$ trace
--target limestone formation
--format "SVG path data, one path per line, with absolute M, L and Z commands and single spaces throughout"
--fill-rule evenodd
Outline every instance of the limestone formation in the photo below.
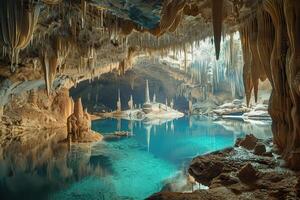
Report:
M 0 1 L 0 44 L 9 50 L 9 55 L 11 59 L 11 70 L 14 72 L 19 63 L 19 56 L 20 50 L 24 49 L 28 45 L 32 38 L 33 34 L 38 18 L 40 10 L 40 7 L 35 5 L 32 1 L 26 1 L 13 0 L 9 1 Z
M 68 117 L 67 122 L 67 131 L 68 135 L 67 136 L 67 140 L 71 142 L 94 142 L 98 141 L 102 139 L 101 135 L 97 133 L 93 133 L 91 129 L 91 120 L 90 116 L 85 109 L 85 111 L 84 112 L 81 100 L 81 97 L 74 102 L 74 112 Z
M 259 81 L 268 79 L 273 89 L 269 104 L 269 112 L 273 121 L 272 129 L 274 136 L 274 142 L 289 166 L 294 169 L 299 169 L 300 164 L 300 111 L 299 104 L 300 100 L 299 41 L 299 18 L 300 8 L 297 0 L 188 0 L 170 0 L 145 2 L 140 0 L 112 4 L 108 1 L 86 1 L 44 0 L 40 1 L 22 0 L 1 0 L 0 5 L 0 61 L 1 87 L 7 81 L 11 82 L 10 89 L 15 90 L 14 84 L 33 82 L 30 87 L 25 87 L 26 91 L 43 88 L 37 81 L 44 79 L 48 96 L 51 99 L 66 79 L 75 85 L 82 80 L 92 80 L 104 73 L 115 71 L 120 75 L 132 67 L 136 57 L 142 55 L 166 55 L 171 52 L 177 55 L 181 54 L 186 58 L 183 72 L 194 75 L 190 79 L 200 82 L 203 78 L 211 79 L 210 75 L 205 78 L 198 72 L 192 72 L 187 63 L 187 52 L 191 51 L 192 47 L 199 47 L 200 41 L 208 38 L 214 43 L 216 58 L 220 57 L 222 38 L 225 42 L 226 35 L 231 35 L 230 43 L 227 49 L 226 58 L 226 64 L 228 71 L 236 70 L 234 62 L 235 52 L 232 40 L 232 34 L 239 30 L 243 54 L 244 65 L 243 70 L 244 89 L 248 105 L 253 91 L 255 101 L 259 94 L 258 87 Z M 6 95 L 1 106 L 7 104 L 10 94 L 21 95 L 20 89 L 16 93 L 5 89 Z M 214 90 L 215 83 L 203 88 L 204 94 Z M 231 90 L 232 94 L 236 93 L 236 87 L 231 83 Z M 128 8 L 136 8 L 136 12 Z M 190 96 L 199 94 L 193 92 Z M 202 62 L 201 66 L 207 67 Z M 239 77 L 234 80 L 239 81 Z

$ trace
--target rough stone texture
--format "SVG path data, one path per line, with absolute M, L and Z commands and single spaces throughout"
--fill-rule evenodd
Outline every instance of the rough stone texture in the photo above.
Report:
M 187 46 L 208 36 L 215 36 L 216 53 L 218 57 L 221 34 L 223 29 L 224 34 L 230 34 L 239 30 L 242 44 L 244 64 L 243 75 L 247 103 L 249 103 L 253 89 L 255 98 L 257 101 L 259 81 L 268 79 L 273 88 L 269 103 L 269 112 L 273 121 L 274 142 L 285 160 L 288 166 L 296 170 L 300 169 L 300 70 L 299 66 L 300 38 L 299 17 L 300 9 L 299 2 L 295 0 L 218 0 L 161 1 L 145 2 L 141 0 L 131 1 L 116 0 L 106 1 L 69 1 L 45 0 L 38 3 L 29 0 L 24 3 L 14 0 L 2 0 L 0 8 L 1 28 L 0 35 L 1 67 L 0 71 L 1 77 L 7 81 L 11 81 L 13 86 L 18 86 L 20 82 L 44 79 L 48 95 L 55 89 L 51 84 L 55 79 L 62 75 L 70 77 L 75 86 L 80 80 L 87 79 L 91 80 L 105 72 L 116 70 L 119 75 L 131 67 L 135 56 L 146 53 L 152 53 L 158 51 L 163 55 L 170 50 L 186 52 Z M 7 94 L 4 100 L 7 104 Z
M 262 200 L 267 199 L 296 199 L 299 194 L 299 174 L 284 168 L 279 167 L 280 162 L 273 157 L 257 156 L 253 152 L 242 147 L 237 147 L 233 148 L 230 148 L 194 158 L 190 165 L 189 172 L 199 183 L 209 186 L 209 190 L 201 190 L 190 193 L 177 193 L 163 192 L 152 195 L 149 199 L 231 199 L 258 199 Z M 263 142 L 268 145 L 270 141 L 262 141 L 258 140 L 259 143 Z M 208 164 L 210 159 L 213 164 Z
M 254 154 L 259 155 L 264 155 L 266 152 L 266 148 L 264 144 L 262 143 L 257 143 L 254 148 Z
M 252 134 L 248 135 L 246 135 L 246 137 L 240 141 L 239 141 L 238 145 L 243 147 L 249 150 L 251 150 L 255 148 L 257 142 L 257 138 Z
M 248 163 L 245 165 L 239 170 L 237 175 L 242 182 L 246 182 L 247 183 L 255 181 L 257 178 L 257 172 L 253 167 L 251 164 L 252 163 Z
M 71 142 L 94 142 L 102 140 L 103 136 L 91 130 L 91 119 L 89 115 L 86 111 L 83 110 L 83 107 L 81 102 L 81 98 L 80 98 L 75 101 L 74 106 L 74 112 L 68 117 L 67 124 L 67 131 L 68 133 L 67 140 Z

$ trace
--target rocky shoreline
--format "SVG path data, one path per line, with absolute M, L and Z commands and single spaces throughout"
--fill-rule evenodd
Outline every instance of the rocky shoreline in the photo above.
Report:
M 276 149 L 271 140 L 261 140 L 252 135 L 247 135 L 244 139 L 237 139 L 235 147 L 228 148 L 208 154 L 196 157 L 191 162 L 188 170 L 190 175 L 199 183 L 210 187 L 206 190 L 198 190 L 191 193 L 185 193 L 164 191 L 152 195 L 149 200 L 158 200 L 170 199 L 174 200 L 193 199 L 197 200 L 216 199 L 300 199 L 300 184 L 299 173 L 290 170 L 284 167 L 284 162 L 279 155 L 276 154 Z

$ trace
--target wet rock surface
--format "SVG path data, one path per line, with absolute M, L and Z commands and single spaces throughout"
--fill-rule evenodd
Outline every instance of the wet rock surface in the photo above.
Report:
M 177 193 L 163 192 L 152 195 L 149 199 L 235 199 L 299 199 L 299 173 L 280 167 L 283 161 L 279 159 L 279 157 L 266 150 L 272 147 L 272 143 L 268 140 L 263 141 L 256 138 L 252 135 L 249 135 L 242 139 L 238 139 L 234 148 L 229 148 L 194 158 L 191 163 L 189 169 L 189 173 L 194 177 L 197 182 L 209 187 L 209 190 L 198 190 L 192 193 Z

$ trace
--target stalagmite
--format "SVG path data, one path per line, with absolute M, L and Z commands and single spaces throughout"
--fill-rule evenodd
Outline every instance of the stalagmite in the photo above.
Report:
M 219 59 L 220 49 L 221 37 L 222 31 L 223 13 L 223 0 L 211 0 L 212 6 L 212 18 L 213 24 L 214 38 L 215 50 L 216 54 L 216 58 L 217 60 Z
M 77 119 L 81 118 L 83 115 L 83 108 L 81 100 L 81 98 L 77 98 L 79 99 L 75 100 L 74 105 L 74 114 Z

